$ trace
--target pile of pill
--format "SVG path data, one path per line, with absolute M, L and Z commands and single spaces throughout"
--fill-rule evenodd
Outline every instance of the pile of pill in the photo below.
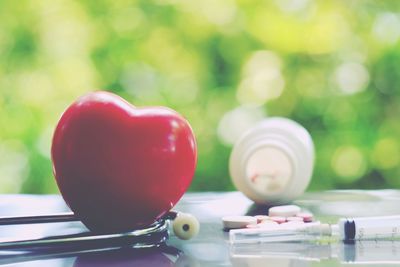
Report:
M 222 218 L 223 225 L 224 229 L 230 230 L 228 229 L 251 228 L 256 228 L 273 227 L 281 225 L 298 224 L 308 223 L 313 221 L 313 214 L 309 212 L 300 210 L 302 209 L 295 205 L 285 205 L 283 206 L 279 206 L 271 207 L 268 212 L 268 215 L 244 216 L 226 216 Z

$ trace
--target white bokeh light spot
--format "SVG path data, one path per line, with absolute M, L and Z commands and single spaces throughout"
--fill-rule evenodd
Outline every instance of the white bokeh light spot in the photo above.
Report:
M 280 58 L 272 52 L 268 51 L 257 51 L 248 60 L 243 69 L 242 79 L 238 87 L 237 94 L 238 101 L 243 105 L 256 107 L 265 104 L 267 101 L 278 98 L 282 94 L 285 83 L 281 70 L 281 66 L 282 64 Z
M 351 62 L 347 62 L 342 64 L 336 69 L 335 76 L 336 82 L 340 91 L 345 94 L 354 94 L 362 91 L 366 89 L 370 79 L 369 73 L 365 66 L 359 63 Z
M 388 13 L 383 13 L 378 16 L 377 17 L 375 21 L 372 29 L 372 33 L 376 40 L 383 43 L 393 44 L 397 42 L 399 40 L 400 36 L 400 19 L 398 14 L 392 13 L 386 12 Z
M 238 138 L 245 132 L 265 117 L 265 113 L 263 109 L 259 108 L 253 108 L 241 106 L 225 113 L 221 119 L 219 123 L 217 131 L 219 139 L 221 140 L 221 142 L 227 145 L 231 145 L 235 143 Z

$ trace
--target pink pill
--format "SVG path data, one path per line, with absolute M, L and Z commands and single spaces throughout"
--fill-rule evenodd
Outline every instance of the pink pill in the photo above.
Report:
M 282 227 L 292 227 L 304 224 L 306 223 L 303 221 L 288 221 L 290 222 L 286 222 L 279 225 Z
M 285 217 L 273 216 L 269 218 L 271 219 L 269 220 L 271 220 L 280 224 L 281 223 L 282 223 L 286 222 L 286 218 Z
M 277 222 L 268 220 L 266 221 L 265 221 L 259 224 L 257 224 L 258 227 L 263 228 L 267 228 L 276 226 L 280 225 Z
M 298 217 L 302 218 L 304 222 L 312 222 L 313 220 L 313 214 L 306 212 L 303 212 L 296 214 L 296 217 Z
M 255 228 L 260 228 L 260 225 L 259 227 L 260 224 L 248 224 L 250 225 L 246 225 L 246 228 L 254 229 Z
M 305 220 L 301 217 L 288 217 L 285 219 L 289 222 L 294 221 L 299 221 L 303 222 Z
M 269 220 L 270 218 L 269 216 L 265 215 L 255 215 L 257 216 L 253 216 L 257 219 L 257 223 L 260 223 L 266 220 Z

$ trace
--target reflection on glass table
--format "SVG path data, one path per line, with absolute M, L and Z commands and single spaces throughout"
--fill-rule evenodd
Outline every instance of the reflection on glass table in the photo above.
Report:
M 174 209 L 193 214 L 199 219 L 201 226 L 199 235 L 192 240 L 183 241 L 170 234 L 166 243 L 155 249 L 138 250 L 128 247 L 111 249 L 107 248 L 82 250 L 75 246 L 64 250 L 52 248 L 45 250 L 19 251 L 0 251 L 0 265 L 7 264 L 14 266 L 132 266 L 275 266 L 281 267 L 290 266 L 339 266 L 352 264 L 374 266 L 391 265 L 400 267 L 400 241 L 364 241 L 347 244 L 342 242 L 330 243 L 301 242 L 269 243 L 252 245 L 230 246 L 228 240 L 229 233 L 222 230 L 221 217 L 229 215 L 245 215 L 266 214 L 269 208 L 265 206 L 258 206 L 238 192 L 227 193 L 187 193 Z M 342 217 L 376 216 L 400 214 L 400 191 L 390 190 L 381 191 L 332 191 L 306 194 L 294 203 L 311 212 L 322 222 L 333 223 Z M 60 196 L 0 195 L 0 216 L 35 215 L 69 211 Z M 58 235 L 74 235 L 88 230 L 79 222 L 62 223 L 24 226 L 0 226 L 0 241 L 29 238 L 40 238 Z
M 360 241 L 350 244 L 346 244 L 342 242 L 338 242 L 333 244 L 321 244 L 298 242 L 291 242 L 238 245 L 232 246 L 230 250 L 232 263 L 235 266 L 278 266 L 282 267 L 289 266 L 311 266 L 311 262 L 321 262 L 331 260 L 344 264 L 400 264 L 400 241 L 377 241 L 372 240 L 368 241 Z

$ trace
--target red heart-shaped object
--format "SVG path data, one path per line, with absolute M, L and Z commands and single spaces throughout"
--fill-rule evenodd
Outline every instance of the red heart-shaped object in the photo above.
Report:
M 154 107 L 136 108 L 117 95 L 101 91 L 87 94 L 76 101 L 64 112 L 55 130 L 52 146 L 52 158 L 55 177 L 62 196 L 73 212 L 90 230 L 98 232 L 123 232 L 147 226 L 170 210 L 182 196 L 190 184 L 196 167 L 197 151 L 194 134 L 188 122 L 173 110 L 163 107 Z

